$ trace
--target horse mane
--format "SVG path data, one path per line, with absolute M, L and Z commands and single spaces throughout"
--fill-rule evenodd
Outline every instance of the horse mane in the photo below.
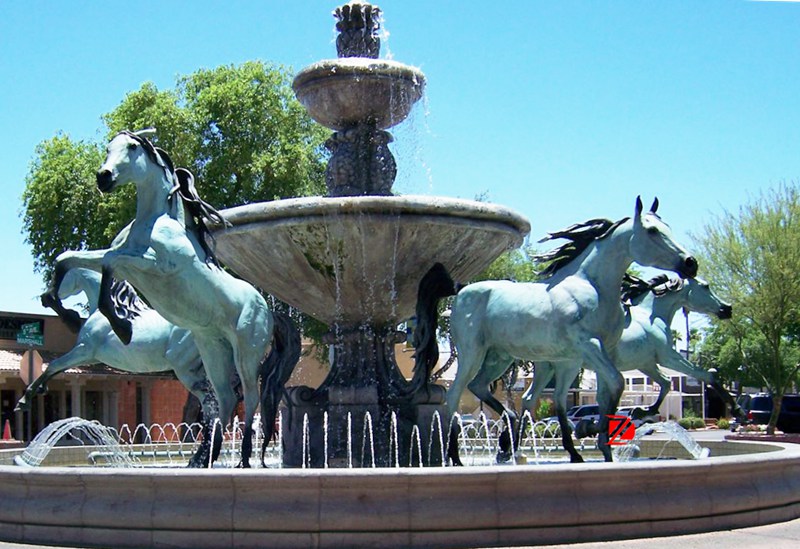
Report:
M 679 291 L 683 288 L 684 282 L 682 278 L 673 278 L 666 274 L 660 274 L 647 281 L 630 274 L 626 273 L 623 278 L 622 285 L 622 301 L 626 304 L 636 304 L 641 297 L 651 291 L 657 296 L 665 295 L 666 293 Z
M 147 137 L 123 129 L 122 134 L 126 135 L 141 144 L 153 162 L 162 167 L 173 180 L 173 187 L 170 193 L 170 198 L 177 192 L 185 205 L 191 219 L 186 227 L 195 231 L 200 245 L 206 255 L 205 262 L 219 266 L 213 246 L 209 246 L 207 239 L 213 243 L 215 240 L 205 221 L 207 219 L 220 225 L 227 226 L 227 222 L 218 210 L 200 198 L 195 186 L 193 173 L 184 168 L 175 168 L 172 159 L 163 149 L 156 147 Z
M 119 132 L 138 142 L 144 149 L 153 162 L 162 167 L 171 176 L 175 171 L 174 164 L 167 152 L 162 149 L 155 146 L 150 140 L 143 136 L 127 130 Z
M 652 288 L 651 282 L 646 281 L 634 275 L 627 273 L 623 277 L 621 291 L 621 296 L 623 304 L 631 304 L 636 300 L 651 290 Z
M 667 293 L 680 291 L 684 286 L 684 281 L 681 277 L 673 278 L 666 274 L 662 274 L 653 278 L 650 282 L 652 291 L 657 297 Z
M 205 201 L 201 199 L 194 184 L 194 176 L 190 171 L 184 168 L 175 169 L 176 189 L 191 218 L 191 228 L 195 230 L 200 244 L 206 255 L 206 262 L 219 265 L 213 247 L 209 245 L 207 239 L 214 243 L 214 238 L 206 223 L 206 219 L 224 226 L 229 224 L 219 211 Z
M 114 279 L 111 286 L 110 296 L 115 312 L 118 317 L 129 320 L 138 317 L 140 313 L 151 308 L 141 299 L 133 286 L 125 280 Z
M 543 242 L 558 239 L 567 239 L 568 242 L 551 251 L 535 255 L 532 259 L 539 263 L 551 262 L 548 266 L 539 272 L 540 277 L 545 278 L 553 275 L 579 256 L 593 241 L 603 239 L 630 218 L 626 217 L 615 222 L 602 218 L 593 219 L 580 223 L 572 225 L 563 230 L 550 233 L 538 242 Z

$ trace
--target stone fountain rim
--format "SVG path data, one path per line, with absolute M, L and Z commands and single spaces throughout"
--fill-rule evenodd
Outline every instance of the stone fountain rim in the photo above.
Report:
M 444 197 L 419 195 L 399 196 L 316 197 L 304 197 L 261 202 L 232 207 L 221 211 L 226 220 L 234 227 L 248 224 L 299 218 L 311 220 L 315 217 L 350 216 L 361 215 L 383 215 L 390 216 L 405 215 L 430 216 L 460 219 L 467 221 L 485 221 L 508 225 L 525 237 L 530 233 L 530 222 L 523 216 L 510 208 L 490 203 Z M 224 230 L 218 225 L 211 229 L 217 231 Z
M 0 504 L 0 539 L 21 543 L 128 547 L 161 546 L 202 548 L 209 547 L 319 546 L 340 547 L 475 547 L 570 543 L 625 538 L 666 536 L 758 525 L 794 519 L 800 517 L 799 445 L 769 443 L 783 450 L 691 461 L 568 464 L 423 469 L 326 469 L 234 470 L 140 469 L 134 470 L 49 467 L 32 469 L 0 465 L 0 482 L 4 487 L 4 504 Z
M 297 73 L 293 82 L 293 88 L 296 92 L 300 89 L 313 84 L 319 79 L 329 79 L 333 77 L 339 77 L 351 80 L 354 76 L 366 79 L 383 78 L 396 78 L 408 80 L 421 90 L 424 86 L 426 81 L 424 73 L 417 67 L 392 60 L 355 57 L 346 57 L 320 60 L 304 68 Z

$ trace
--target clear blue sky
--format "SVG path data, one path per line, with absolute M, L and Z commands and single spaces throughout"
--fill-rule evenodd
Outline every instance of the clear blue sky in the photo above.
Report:
M 426 100 L 396 133 L 395 153 L 400 169 L 395 191 L 469 198 L 486 193 L 490 201 L 510 206 L 530 218 L 533 238 L 589 217 L 619 218 L 631 214 L 636 196 L 661 198 L 660 213 L 689 248 L 688 232 L 699 232 L 708 216 L 737 208 L 752 196 L 783 181 L 800 181 L 800 3 L 733 0 L 674 1 L 648 0 L 526 0 L 499 2 L 384 0 L 381 5 L 389 37 L 382 50 L 396 60 L 421 67 L 428 79 Z M 202 68 L 259 59 L 299 69 L 319 59 L 335 57 L 332 11 L 337 2 L 305 1 L 69 2 L 4 1 L 0 3 L 0 118 L 2 125 L 0 168 L 0 227 L 5 257 L 0 270 L 0 311 L 41 312 L 37 297 L 43 288 L 22 233 L 20 196 L 36 144 L 62 131 L 77 139 L 97 139 L 103 130 L 100 118 L 145 81 L 170 89 L 178 76 Z

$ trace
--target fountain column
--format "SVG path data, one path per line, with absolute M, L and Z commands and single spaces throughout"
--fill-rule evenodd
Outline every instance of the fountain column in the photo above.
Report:
M 338 59 L 320 62 L 300 72 L 292 84 L 298 97 L 314 120 L 335 131 L 325 144 L 332 153 L 325 173 L 329 197 L 370 196 L 390 196 L 397 171 L 395 160 L 388 146 L 393 139 L 387 129 L 401 122 L 422 95 L 425 81 L 422 73 L 412 67 L 388 61 L 379 61 L 381 9 L 372 5 L 352 2 L 335 9 Z M 308 424 L 313 447 L 322 448 L 324 435 L 314 431 L 325 422 L 319 411 L 328 410 L 328 462 L 337 466 L 370 465 L 374 448 L 376 464 L 385 466 L 400 462 L 407 465 L 421 459 L 426 463 L 441 464 L 442 449 L 429 453 L 427 441 L 422 456 L 410 441 L 418 430 L 426 441 L 430 438 L 430 418 L 437 411 L 445 421 L 444 388 L 433 388 L 424 397 L 410 395 L 408 384 L 399 371 L 395 359 L 395 344 L 405 341 L 405 334 L 396 331 L 397 319 L 385 314 L 356 320 L 341 317 L 336 319 L 326 340 L 334 349 L 331 371 L 323 386 L 312 392 L 302 389 L 292 391 L 292 402 L 300 413 L 316 417 Z M 284 463 L 297 466 L 304 453 L 289 442 L 285 446 Z M 311 450 L 312 462 L 325 458 L 319 451 Z M 371 427 L 373 440 L 364 432 Z M 385 253 L 373 249 L 376 257 Z M 298 418 L 292 428 L 301 427 Z

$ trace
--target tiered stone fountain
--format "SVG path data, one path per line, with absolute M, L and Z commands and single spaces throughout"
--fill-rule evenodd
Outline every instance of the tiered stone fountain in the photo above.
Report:
M 237 548 L 282 547 L 481 547 L 581 542 L 717 530 L 795 519 L 800 513 L 800 450 L 793 444 L 716 443 L 710 459 L 501 467 L 310 469 L 110 469 L 83 467 L 24 468 L 11 465 L 20 450 L 0 451 L 0 541 L 66 546 Z M 329 143 L 334 152 L 328 175 L 330 197 L 281 201 L 235 208 L 225 213 L 235 226 L 217 235 L 220 256 L 241 274 L 295 306 L 330 324 L 335 356 L 329 377 L 319 389 L 294 389 L 295 421 L 284 430 L 288 465 L 299 465 L 303 433 L 297 418 L 309 413 L 311 464 L 319 465 L 324 446 L 318 416 L 327 412 L 331 424 L 329 456 L 332 465 L 343 463 L 347 412 L 356 423 L 368 410 L 376 424 L 377 461 L 391 463 L 391 447 L 380 438 L 390 412 L 397 412 L 398 430 L 427 429 L 426 418 L 441 406 L 439 392 L 413 389 L 397 371 L 393 353 L 396 323 L 412 315 L 419 278 L 437 260 L 463 281 L 478 272 L 506 247 L 518 245 L 528 228 L 526 221 L 510 211 L 484 204 L 439 198 L 390 196 L 395 165 L 385 145 L 392 139 L 385 130 L 402 120 L 422 91 L 424 79 L 416 69 L 367 57 L 320 62 L 297 75 L 296 90 L 314 117 L 337 131 Z M 377 8 L 350 4 L 337 10 L 345 53 L 347 41 L 367 44 L 359 52 L 377 52 Z
M 365 422 L 371 423 L 376 465 L 441 463 L 440 424 L 447 428 L 443 387 L 426 385 L 416 391 L 401 374 L 395 361 L 395 344 L 404 340 L 405 334 L 396 330 L 399 323 L 413 316 L 419 280 L 434 263 L 442 262 L 457 280 L 470 280 L 506 249 L 518 247 L 531 228 L 523 217 L 501 206 L 437 197 L 391 195 L 397 167 L 388 145 L 393 139 L 387 130 L 404 120 L 423 93 L 426 78 L 418 69 L 390 60 L 378 60 L 380 9 L 368 4 L 350 3 L 336 10 L 338 59 L 320 61 L 300 71 L 293 83 L 298 98 L 315 120 L 335 131 L 326 144 L 332 154 L 326 172 L 328 196 L 286 200 L 240 206 L 222 212 L 233 227 L 217 233 L 217 253 L 223 262 L 259 287 L 330 326 L 327 340 L 334 348 L 330 374 L 320 388 L 296 387 L 289 391 L 293 411 L 283 430 L 285 466 L 302 466 L 306 440 L 306 463 L 315 466 L 357 464 L 372 465 L 372 456 L 362 455 Z

